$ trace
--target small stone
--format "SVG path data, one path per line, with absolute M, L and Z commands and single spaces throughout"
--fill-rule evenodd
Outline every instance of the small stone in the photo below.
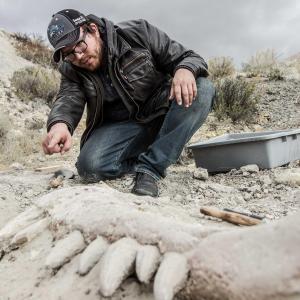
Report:
M 204 181 L 208 179 L 209 177 L 207 169 L 201 168 L 200 167 L 198 168 L 194 171 L 193 176 L 195 179 L 204 180 Z
M 253 185 L 247 188 L 247 190 L 248 192 L 255 193 L 260 191 L 261 189 L 259 185 Z
M 255 164 L 251 164 L 243 166 L 240 169 L 244 172 L 255 173 L 259 173 L 259 167 Z
M 260 179 L 260 182 L 265 185 L 271 185 L 272 183 L 272 182 L 271 178 L 267 175 L 263 175 Z
M 252 197 L 250 193 L 246 193 L 246 195 L 245 193 L 243 197 L 245 201 L 249 201 Z
M 217 183 L 209 183 L 208 187 L 212 190 L 216 192 L 225 193 L 232 193 L 236 192 L 236 189 L 235 188 L 230 186 L 224 185 Z
M 56 188 L 63 185 L 63 181 L 64 177 L 61 175 L 57 176 L 59 177 L 55 177 L 51 179 L 50 178 L 49 184 L 51 188 Z
M 12 164 L 11 163 L 10 168 L 11 168 L 15 170 L 24 170 L 25 168 L 23 165 L 17 162 Z
M 175 194 L 174 201 L 177 202 L 181 202 L 183 198 L 183 196 L 179 194 L 177 194 L 176 196 Z

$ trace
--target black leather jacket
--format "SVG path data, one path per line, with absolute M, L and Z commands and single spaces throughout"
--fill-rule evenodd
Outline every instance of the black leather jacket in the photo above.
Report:
M 178 68 L 186 68 L 192 71 L 196 77 L 208 75 L 207 66 L 203 58 L 194 52 L 186 49 L 180 44 L 171 39 L 164 33 L 144 20 L 136 20 L 120 23 L 116 25 L 106 19 L 97 17 L 89 14 L 90 21 L 106 27 L 107 35 L 108 69 L 113 84 L 129 112 L 132 119 L 142 123 L 149 122 L 158 116 L 166 113 L 169 107 L 167 90 L 160 88 L 168 83 Z M 64 61 L 58 69 L 62 75 L 60 89 L 49 116 L 47 124 L 48 132 L 52 125 L 59 122 L 66 123 L 72 135 L 81 118 L 86 104 L 87 106 L 86 128 L 81 139 L 81 148 L 95 127 L 102 123 L 103 117 L 103 86 L 97 72 L 91 72 L 75 66 Z M 161 98 L 161 93 L 167 94 Z

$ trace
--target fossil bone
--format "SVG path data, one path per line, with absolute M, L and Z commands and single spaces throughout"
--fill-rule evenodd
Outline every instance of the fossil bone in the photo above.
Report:
M 37 207 L 33 207 L 23 212 L 16 217 L 0 230 L 0 241 L 1 243 L 11 238 L 18 232 L 32 224 L 41 217 L 42 213 L 42 210 L 38 209 Z
M 118 241 L 109 246 L 109 247 L 102 257 L 100 261 L 99 288 L 100 291 L 103 296 L 108 297 L 112 295 L 117 289 L 125 278 L 132 273 L 135 261 L 136 255 L 139 245 L 136 241 L 130 238 L 123 238 Z
M 157 247 L 150 245 L 144 245 L 146 246 L 141 246 L 138 250 L 136 260 L 136 273 L 139 280 L 141 282 L 148 284 L 156 271 L 158 267 L 160 260 L 161 255 Z
M 14 246 L 18 246 L 33 239 L 34 238 L 39 234 L 45 230 L 49 225 L 49 220 L 48 218 L 44 218 L 30 225 L 19 232 L 14 236 L 11 242 L 11 245 Z
M 99 236 L 95 240 L 91 242 L 81 255 L 80 258 L 78 272 L 80 275 L 84 275 L 88 273 L 99 260 L 108 247 L 108 243 L 103 237 Z
M 20 242 L 29 241 L 27 250 L 37 253 L 49 253 L 51 237 L 61 236 L 47 258 L 47 267 L 57 269 L 70 259 L 70 263 L 47 279 L 52 282 L 52 286 L 45 280 L 40 288 L 48 289 L 65 277 L 65 283 L 70 282 L 76 286 L 73 296 L 80 290 L 82 299 L 86 299 L 83 293 L 95 292 L 99 289 L 104 296 L 112 296 L 116 299 L 122 298 L 122 289 L 128 287 L 128 282 L 133 282 L 132 278 L 124 282 L 121 289 L 117 289 L 129 274 L 134 274 L 134 265 L 137 276 L 141 282 L 149 283 L 154 276 L 154 294 L 156 300 L 172 299 L 178 291 L 180 299 L 234 300 L 255 299 L 289 300 L 300 299 L 300 213 L 288 216 L 279 221 L 255 226 L 251 228 L 219 230 L 211 227 L 185 223 L 173 216 L 166 217 L 161 212 L 162 208 L 154 205 L 150 197 L 139 198 L 133 195 L 124 194 L 107 187 L 84 186 L 80 187 L 60 189 L 43 196 L 34 203 L 34 207 L 19 215 L 1 230 L 1 239 L 6 242 L 10 242 L 12 237 Z M 37 232 L 31 228 L 41 228 L 36 224 L 43 224 L 45 215 L 50 221 L 49 230 L 43 231 L 38 235 L 34 250 L 30 246 Z M 96 239 L 104 239 L 111 243 L 105 250 L 96 251 Z M 6 251 L 0 251 L 1 263 L 16 264 L 23 260 L 10 261 Z M 135 284 L 137 294 L 144 289 L 151 289 L 152 285 L 139 285 L 136 279 Z M 68 298 L 68 292 L 64 289 L 56 291 L 57 298 Z M 72 257 L 86 248 L 84 239 L 88 241 L 94 240 L 80 256 Z M 81 260 L 85 276 L 76 275 Z M 24 255 L 26 243 L 21 251 L 15 251 L 13 255 Z M 39 288 L 35 287 L 33 298 L 39 299 Z M 33 267 L 40 268 L 45 261 L 42 255 L 40 262 Z M 154 274 L 156 266 L 159 262 L 158 272 Z M 24 238 L 26 232 L 31 234 Z
M 74 231 L 68 235 L 67 236 L 67 237 L 63 239 L 58 241 L 54 248 L 50 253 L 46 259 L 46 267 L 48 267 L 52 269 L 56 269 L 60 267 L 65 263 L 69 261 L 73 256 L 82 251 L 85 247 L 85 243 L 82 234 L 78 231 Z
M 185 282 L 186 282 L 189 269 L 187 259 L 184 255 L 174 252 L 170 252 L 165 254 L 160 266 L 155 277 L 154 284 L 154 294 L 156 300 L 172 300 L 174 296 L 180 289 L 184 287 Z

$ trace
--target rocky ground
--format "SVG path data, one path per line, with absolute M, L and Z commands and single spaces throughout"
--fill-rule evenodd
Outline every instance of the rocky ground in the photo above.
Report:
M 265 217 L 265 223 L 290 214 L 299 209 L 300 203 L 294 196 L 300 185 L 300 160 L 295 161 L 285 166 L 278 167 L 268 170 L 259 170 L 255 168 L 234 169 L 226 173 L 201 175 L 201 170 L 196 168 L 191 152 L 185 148 L 179 163 L 169 168 L 167 177 L 159 182 L 161 198 L 153 199 L 153 205 L 162 208 L 162 212 L 167 216 L 180 216 L 188 222 L 206 224 L 214 224 L 225 227 L 233 226 L 214 218 L 204 216 L 199 213 L 200 206 L 214 206 L 222 209 L 227 208 L 259 215 Z M 78 153 L 80 136 L 84 126 L 82 121 L 74 135 L 72 150 L 63 156 L 57 155 L 46 157 L 40 150 L 35 153 L 27 153 L 26 157 L 16 156 L 13 161 L 3 158 L 0 167 L 0 228 L 10 219 L 26 208 L 31 206 L 32 201 L 54 189 L 82 184 L 76 173 L 74 165 Z M 294 79 L 279 81 L 268 81 L 261 79 L 252 79 L 257 81 L 257 89 L 260 94 L 259 109 L 252 123 L 243 123 L 233 124 L 229 120 L 217 121 L 212 112 L 203 127 L 195 134 L 190 143 L 228 133 L 247 132 L 300 128 L 300 82 Z M 44 126 L 50 109 L 41 99 L 30 102 L 23 101 L 16 96 L 9 80 L 15 70 L 31 64 L 17 55 L 7 34 L 0 30 L 0 43 L 7 45 L 0 49 L 1 59 L 5 61 L 5 68 L 0 69 L 0 105 L 1 111 L 8 115 L 12 122 L 11 135 L 22 135 L 26 129 L 35 131 L 38 137 L 45 134 Z M 106 181 L 108 185 L 122 192 L 129 193 L 133 185 L 133 176 L 128 175 L 119 179 Z M 65 168 L 74 172 L 74 178 L 65 178 L 58 183 L 56 188 L 50 183 L 55 171 Z M 144 198 L 140 198 L 141 204 Z

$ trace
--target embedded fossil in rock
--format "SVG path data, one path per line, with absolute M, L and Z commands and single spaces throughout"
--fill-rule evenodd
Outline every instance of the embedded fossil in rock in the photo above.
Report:
M 170 217 L 163 216 L 160 212 L 160 208 L 154 205 L 152 197 L 145 197 L 141 204 L 141 197 L 125 194 L 103 185 L 102 187 L 86 186 L 60 189 L 45 195 L 36 201 L 34 207 L 24 212 L 5 226 L 0 232 L 1 247 L 7 251 L 33 239 L 37 235 L 49 224 L 54 237 L 60 237 L 45 260 L 45 267 L 55 271 L 82 251 L 77 272 L 82 276 L 86 275 L 99 261 L 100 266 L 99 281 L 99 289 L 102 295 L 108 297 L 114 294 L 124 279 L 135 272 L 140 281 L 149 284 L 158 269 L 155 284 L 156 299 L 172 299 L 175 293 L 184 286 L 189 271 L 187 261 L 183 253 L 195 247 L 201 239 L 220 230 L 213 227 L 204 227 L 198 224 L 188 224 Z M 61 237 L 61 233 L 57 234 L 56 230 L 63 227 L 67 235 Z
M 98 265 L 98 289 L 104 297 L 111 297 L 129 275 L 135 274 L 141 283 L 153 284 L 154 297 L 159 300 L 172 299 L 179 290 L 181 298 L 192 299 L 300 299 L 300 213 L 296 214 L 274 223 L 261 225 L 245 229 L 223 230 L 197 224 L 187 224 L 174 216 L 166 217 L 161 213 L 161 208 L 153 205 L 153 198 L 144 197 L 142 203 L 139 197 L 121 193 L 104 185 L 100 187 L 86 186 L 60 189 L 43 196 L 35 202 L 34 207 L 24 212 L 7 224 L 0 232 L 1 249 L 6 252 L 32 240 L 48 226 L 54 238 L 58 239 L 49 251 L 44 263 L 45 268 L 52 270 L 55 277 L 61 267 L 81 252 L 77 270 L 80 276 L 86 276 Z M 282 268 L 277 264 L 283 260 Z

